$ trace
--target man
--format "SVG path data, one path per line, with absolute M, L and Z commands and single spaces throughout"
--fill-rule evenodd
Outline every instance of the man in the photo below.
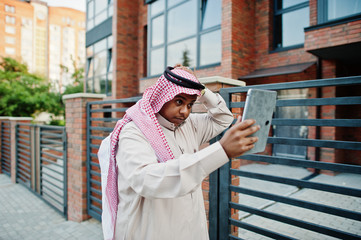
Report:
M 201 150 L 199 147 L 225 130 L 233 122 L 233 116 L 220 95 L 213 93 L 200 84 L 195 75 L 187 68 L 178 65 L 174 68 L 168 67 L 156 84 L 145 91 L 142 99 L 127 111 L 126 116 L 118 122 L 112 134 L 110 165 L 105 167 L 108 172 L 103 200 L 103 230 L 105 239 L 188 239 L 209 239 L 201 185 L 202 180 L 212 172 L 227 162 L 230 158 L 238 156 L 252 148 L 257 139 L 253 137 L 246 137 L 259 130 L 259 126 L 253 126 L 253 119 L 241 123 L 239 118 L 235 125 L 223 136 L 221 140 Z M 206 106 L 208 113 L 200 114 L 191 114 L 192 106 L 199 96 L 200 102 Z

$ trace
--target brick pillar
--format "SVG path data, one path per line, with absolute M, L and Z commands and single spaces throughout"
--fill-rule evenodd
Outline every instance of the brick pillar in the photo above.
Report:
M 255 69 L 255 35 L 257 31 L 259 35 L 260 25 L 256 25 L 255 18 L 256 1 L 248 0 L 239 1 L 237 0 L 222 0 L 222 21 L 221 25 L 222 37 L 222 71 L 221 75 L 231 78 L 237 78 L 240 76 L 245 75 L 251 72 Z M 261 49 L 268 49 L 269 42 L 266 40 L 261 42 L 262 46 L 257 46 L 258 51 Z M 261 23 L 268 22 L 268 14 L 264 14 L 260 18 Z M 263 7 L 264 11 L 269 11 L 268 7 Z M 263 38 L 265 39 L 269 39 L 268 35 Z
M 125 0 L 118 0 L 114 2 L 113 31 L 113 67 L 114 65 L 112 88 L 112 98 L 117 99 L 131 97 L 138 95 L 139 83 L 139 49 L 138 45 L 139 27 L 138 23 L 139 19 L 139 9 L 143 2 L 138 0 L 133 1 Z M 146 9 L 143 5 L 142 10 Z
M 14 184 L 16 181 L 16 124 L 19 123 L 29 123 L 33 120 L 32 119 L 31 117 L 0 117 L 0 121 L 9 121 L 10 123 L 10 155 L 11 167 L 10 165 L 11 171 L 10 169 L 11 175 L 11 180 Z M 0 168 L 0 172 L 1 174 L 1 170 Z
M 86 145 L 86 126 L 87 120 L 86 107 L 86 103 L 92 101 L 101 100 L 107 96 L 102 94 L 80 93 L 62 96 L 65 103 L 66 122 L 67 142 L 67 179 L 68 201 L 67 200 L 68 208 L 68 219 L 72 221 L 80 222 L 89 218 L 87 211 L 87 201 L 86 197 L 87 193 Z

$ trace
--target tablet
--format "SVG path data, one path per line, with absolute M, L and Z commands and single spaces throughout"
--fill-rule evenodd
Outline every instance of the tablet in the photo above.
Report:
M 244 153 L 245 154 L 257 153 L 265 151 L 270 128 L 273 114 L 276 104 L 277 91 L 273 91 L 256 89 L 249 89 L 247 93 L 244 110 L 242 118 L 242 121 L 249 119 L 256 119 L 256 125 L 260 125 L 260 130 L 249 136 L 257 136 L 258 140 L 255 144 L 254 148 Z

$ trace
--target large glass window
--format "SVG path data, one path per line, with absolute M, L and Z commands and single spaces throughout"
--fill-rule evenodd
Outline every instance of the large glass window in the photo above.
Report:
M 89 30 L 98 25 L 113 15 L 113 0 L 87 0 L 87 30 Z
M 321 23 L 327 22 L 329 21 L 336 20 L 361 14 L 361 0 L 346 0 L 348 1 L 342 0 L 319 0 L 318 3 L 318 22 Z
M 304 28 L 309 26 L 309 1 L 301 0 L 276 0 L 275 3 L 275 14 L 274 27 L 275 31 L 274 42 L 274 46 L 276 49 L 292 47 L 299 47 L 303 45 L 304 41 Z
M 111 95 L 112 89 L 112 73 L 113 69 L 112 64 L 112 48 L 113 42 L 112 35 L 99 41 L 93 45 L 87 48 L 87 68 L 86 77 L 87 85 L 86 83 L 87 92 L 96 93 L 102 93 L 107 95 Z
M 221 63 L 221 0 L 157 0 L 149 5 L 149 19 L 148 52 L 148 76 L 160 75 L 164 70 L 166 66 L 171 66 L 180 63 L 193 67 L 204 67 Z

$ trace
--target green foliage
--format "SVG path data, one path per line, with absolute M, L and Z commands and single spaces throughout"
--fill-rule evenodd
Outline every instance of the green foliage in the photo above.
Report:
M 60 94 L 50 92 L 50 84 L 42 77 L 28 72 L 26 65 L 22 64 L 15 60 L 10 58 L 2 58 L 2 62 L 0 64 L 0 116 L 33 116 L 35 113 L 44 111 L 58 115 L 63 114 L 63 109 L 60 104 L 61 97 Z
M 65 90 L 63 94 L 64 95 L 70 94 L 83 92 L 84 90 L 84 86 L 83 82 L 76 83 L 73 84 L 75 85 L 67 85 Z
M 76 61 L 71 57 L 74 70 L 74 71 L 71 75 L 71 76 L 74 80 L 73 84 L 67 85 L 63 95 L 76 93 L 83 92 L 84 90 L 83 77 L 84 79 L 84 68 L 80 68 L 76 65 Z M 63 65 L 60 65 L 64 72 L 69 72 L 69 68 Z
M 49 125 L 64 126 L 65 126 L 65 120 L 61 119 L 56 119 L 52 118 L 49 124 Z
M 191 62 L 191 59 L 189 57 L 189 50 L 186 48 L 183 52 L 183 57 L 182 55 L 183 60 L 182 65 L 186 67 L 189 67 Z

